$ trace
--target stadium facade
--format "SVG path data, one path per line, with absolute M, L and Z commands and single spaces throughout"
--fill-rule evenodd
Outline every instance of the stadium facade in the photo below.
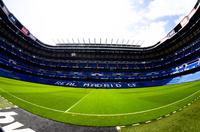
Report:
M 27 28 L 23 26 L 7 8 L 4 3 L 0 0 L 0 63 L 0 76 L 33 82 L 55 85 L 90 88 L 126 88 L 141 87 L 154 86 L 179 83 L 191 81 L 200 80 L 200 7 L 200 1 L 198 0 L 191 12 L 173 29 L 167 34 L 168 35 L 156 44 L 150 47 L 142 47 L 135 45 L 105 44 L 94 44 L 86 43 L 82 44 L 78 43 L 66 44 L 59 44 L 56 46 L 52 46 L 45 44 L 32 35 Z

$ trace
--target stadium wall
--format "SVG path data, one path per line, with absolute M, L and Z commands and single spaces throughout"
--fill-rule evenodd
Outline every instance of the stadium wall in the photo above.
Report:
M 193 73 L 185 75 L 179 76 L 180 77 L 171 78 L 160 80 L 151 81 L 137 82 L 128 82 L 130 83 L 124 82 L 94 82 L 78 81 L 74 81 L 58 80 L 52 79 L 40 78 L 32 76 L 29 76 L 18 73 L 13 72 L 0 68 L 0 76 L 1 76 L 14 79 L 27 81 L 31 82 L 47 84 L 54 85 L 70 87 L 74 87 L 81 88 L 79 87 L 86 88 L 129 88 L 144 87 L 159 86 L 163 85 L 176 84 L 194 81 L 200 80 L 200 71 Z

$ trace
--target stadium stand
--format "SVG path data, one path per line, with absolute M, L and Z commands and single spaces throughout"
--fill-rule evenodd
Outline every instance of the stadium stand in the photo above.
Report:
M 198 0 L 191 12 L 164 38 L 156 44 L 150 47 L 142 47 L 135 45 L 105 44 L 59 44 L 55 46 L 46 45 L 31 34 L 15 17 L 7 8 L 1 0 L 0 1 L 0 17 L 1 15 L 0 24 L 0 76 L 34 82 L 55 85 L 78 87 L 109 88 L 120 88 L 139 87 L 163 85 L 179 83 L 198 80 L 200 79 L 200 72 L 198 72 L 200 68 L 200 8 L 199 10 L 200 1 Z

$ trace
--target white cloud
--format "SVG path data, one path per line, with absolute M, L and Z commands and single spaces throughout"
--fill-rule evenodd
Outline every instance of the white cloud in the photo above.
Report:
M 149 4 L 148 8 L 149 10 L 146 16 L 150 19 L 154 19 L 164 16 L 181 15 L 185 15 L 189 13 L 194 5 L 196 1 L 197 0 L 184 0 L 186 1 L 180 0 L 154 0 Z
M 182 0 L 154 0 L 149 3 L 146 8 L 140 8 L 140 5 L 145 4 L 145 0 L 77 0 L 19 0 L 15 1 L 11 0 L 4 0 L 6 4 L 11 11 L 31 32 L 34 35 L 44 42 L 50 44 L 56 39 L 65 40 L 67 43 L 66 38 L 69 38 L 72 43 L 72 37 L 77 43 L 79 37 L 81 42 L 83 37 L 87 42 L 89 37 L 93 43 L 96 37 L 99 43 L 101 37 L 105 41 L 108 37 L 107 41 L 111 41 L 112 37 L 116 42 L 119 37 L 121 42 L 124 39 L 136 39 L 145 40 L 150 43 L 146 44 L 145 46 L 152 44 L 154 44 L 164 37 L 166 33 L 165 31 L 165 27 L 167 23 L 164 21 L 156 21 L 156 19 L 163 16 L 178 15 L 182 16 L 190 11 L 195 4 L 196 0 L 188 0 L 183 2 Z M 139 5 L 131 4 L 137 1 Z
M 147 26 L 142 29 L 144 30 L 139 30 L 136 35 L 136 38 L 140 38 L 138 39 L 143 40 L 145 35 L 146 43 L 142 46 L 148 47 L 146 46 L 151 46 L 152 42 L 154 44 L 158 42 L 159 41 L 158 38 L 161 38 L 166 35 L 165 28 L 162 28 L 168 23 L 161 21 L 159 22 L 153 22 L 151 23 Z
M 138 0 L 139 4 L 144 4 L 144 0 Z

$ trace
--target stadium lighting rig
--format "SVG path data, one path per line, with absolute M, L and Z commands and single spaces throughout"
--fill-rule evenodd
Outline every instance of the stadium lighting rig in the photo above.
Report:
M 62 45 L 75 44 L 79 45 L 84 44 L 88 45 L 86 44 L 108 44 L 109 46 L 109 44 L 113 45 L 111 44 L 120 45 L 131 45 L 129 46 L 133 45 L 137 46 L 142 47 L 142 46 L 145 42 L 145 40 L 140 40 L 122 39 L 116 38 L 118 39 L 110 38 L 112 39 L 104 38 L 106 39 L 98 38 L 99 39 L 95 38 L 91 39 L 93 38 L 84 39 L 86 38 L 79 39 L 81 38 L 73 39 L 75 38 L 68 39 L 70 38 L 64 39 L 60 38 L 62 39 L 56 39 L 56 42 L 54 39 L 53 42 L 54 43 L 57 45 Z

